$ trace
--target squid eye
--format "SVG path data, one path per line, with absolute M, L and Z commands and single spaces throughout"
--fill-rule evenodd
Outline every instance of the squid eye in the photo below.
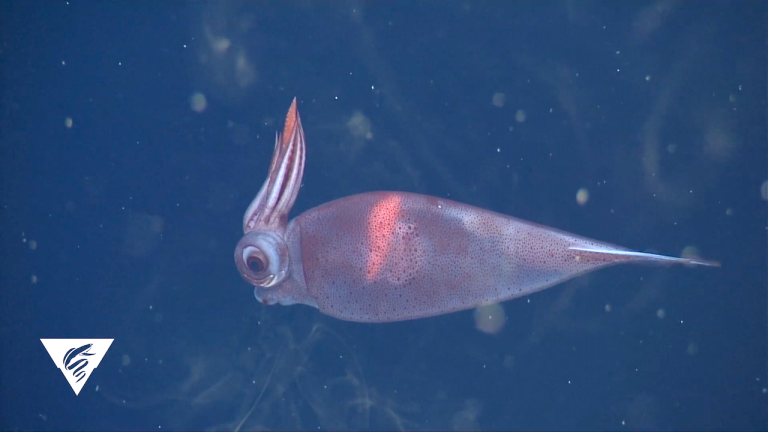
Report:
M 288 250 L 282 237 L 277 233 L 253 231 L 246 234 L 239 242 L 235 250 L 235 259 L 237 267 L 242 277 L 255 286 L 266 288 L 274 286 L 282 282 L 286 276 L 289 262 Z
M 247 259 L 247 265 L 250 270 L 255 273 L 258 273 L 264 270 L 266 266 L 264 262 L 260 257 L 254 256 L 249 256 Z
M 245 248 L 243 256 L 244 260 L 249 271 L 255 274 L 258 274 L 268 270 L 269 263 L 269 259 L 265 255 L 263 251 L 256 247 L 252 247 Z

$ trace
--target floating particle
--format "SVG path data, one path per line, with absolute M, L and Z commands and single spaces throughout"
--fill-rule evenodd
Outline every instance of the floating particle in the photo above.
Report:
M 29 240 L 27 243 L 30 250 L 35 250 L 37 247 L 37 242 L 34 240 Z
M 65 127 L 68 128 L 72 128 L 73 124 L 73 119 L 70 117 L 66 117 L 64 123 Z
M 164 221 L 162 217 L 140 213 L 132 213 L 127 216 L 124 226 L 123 233 L 123 251 L 129 255 L 134 257 L 147 256 L 157 248 L 160 242 L 162 233 L 164 229 Z
M 690 355 L 695 355 L 699 352 L 699 348 L 697 344 L 694 342 L 690 342 L 687 348 L 687 353 Z
M 235 66 L 235 77 L 240 88 L 246 88 L 255 81 L 257 74 L 252 62 L 248 59 L 245 51 L 240 51 L 236 57 Z
M 694 246 L 685 246 L 680 255 L 682 258 L 693 259 L 699 259 L 702 257 L 701 256 L 698 249 Z
M 606 304 L 604 309 L 605 309 L 606 312 L 611 312 L 612 310 L 612 305 L 610 304 Z
M 728 216 L 732 216 L 734 213 L 732 208 L 728 208 L 727 210 L 726 208 L 726 215 Z
M 509 369 L 512 369 L 514 365 L 514 356 L 510 354 L 504 355 L 503 366 Z
M 526 113 L 524 110 L 520 109 L 516 112 L 515 118 L 518 123 L 522 123 L 525 122 L 526 118 Z
M 228 51 L 232 44 L 231 40 L 225 37 L 219 37 L 209 34 L 208 37 L 209 46 L 214 52 L 218 54 L 222 54 Z
M 763 200 L 768 200 L 768 180 L 767 180 L 763 182 L 761 186 L 761 196 Z
M 32 275 L 31 278 L 31 282 L 32 284 L 36 284 L 38 281 L 38 277 L 36 275 Z
M 588 201 L 589 197 L 589 193 L 587 189 L 586 188 L 582 188 L 577 191 L 576 198 L 577 203 L 581 206 L 584 206 Z
M 373 139 L 372 124 L 370 119 L 360 111 L 355 111 L 349 119 L 346 124 L 349 133 L 356 138 L 369 140 Z
M 504 106 L 506 99 L 506 97 L 504 93 L 496 92 L 492 97 L 492 104 L 495 106 L 500 108 Z
M 504 309 L 499 304 L 492 304 L 490 305 L 481 306 L 475 309 L 474 314 L 475 324 L 477 329 L 485 333 L 494 334 L 499 332 L 503 327 L 506 321 Z
M 196 92 L 190 97 L 189 101 L 191 109 L 196 112 L 201 113 L 206 109 L 207 105 L 207 101 L 205 95 L 200 92 Z
M 659 319 L 664 319 L 666 315 L 666 313 L 665 309 L 661 308 L 657 310 L 656 314 Z
M 466 399 L 462 409 L 455 413 L 451 421 L 452 429 L 457 431 L 462 430 L 481 430 L 477 419 L 480 415 L 482 411 L 482 405 L 478 399 Z
M 131 357 L 127 354 L 123 354 L 122 359 L 122 366 L 125 367 L 131 364 Z
M 676 152 L 677 148 L 677 144 L 669 144 L 667 147 L 667 149 L 668 153 L 673 154 Z

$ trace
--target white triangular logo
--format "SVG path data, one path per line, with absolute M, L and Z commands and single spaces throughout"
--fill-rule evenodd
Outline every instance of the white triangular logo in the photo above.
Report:
M 42 342 L 55 364 L 63 373 L 76 395 L 78 395 L 95 368 L 99 365 L 114 339 L 41 339 Z

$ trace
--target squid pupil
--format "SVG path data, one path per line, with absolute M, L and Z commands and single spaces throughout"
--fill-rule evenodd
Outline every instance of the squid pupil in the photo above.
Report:
M 252 271 L 257 273 L 262 271 L 265 267 L 264 263 L 260 258 L 256 257 L 249 257 L 247 264 L 249 269 Z

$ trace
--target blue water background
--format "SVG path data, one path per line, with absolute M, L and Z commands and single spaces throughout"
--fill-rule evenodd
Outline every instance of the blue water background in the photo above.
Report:
M 767 429 L 766 402 L 766 201 L 760 196 L 766 170 L 766 2 L 293 2 L 175 2 L 5 1 L 0 4 L 2 91 L 1 271 L 0 429 L 42 430 L 311 429 L 441 430 L 592 429 Z M 676 255 L 689 250 L 722 262 L 722 268 L 623 266 L 597 272 L 531 296 L 502 304 L 506 324 L 497 334 L 479 332 L 473 311 L 408 322 L 375 325 L 340 322 L 306 306 L 262 306 L 236 271 L 231 254 L 242 233 L 242 215 L 266 176 L 274 139 L 293 96 L 297 97 L 308 144 L 304 185 L 291 215 L 339 197 L 373 190 L 402 190 L 449 198 L 627 247 Z M 76 397 L 38 339 L 112 337 L 115 343 Z M 577 190 L 590 193 L 585 206 L 577 203 Z M 195 111 L 191 101 L 197 93 L 206 103 Z

